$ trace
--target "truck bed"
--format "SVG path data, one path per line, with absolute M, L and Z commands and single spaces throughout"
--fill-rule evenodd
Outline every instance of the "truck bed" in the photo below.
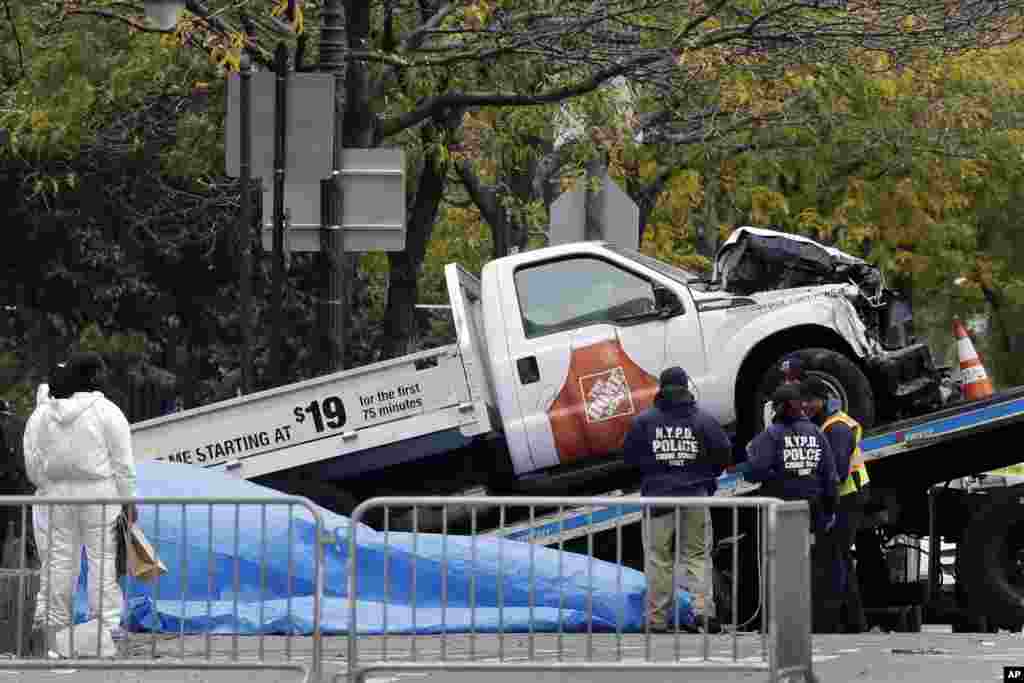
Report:
M 136 457 L 185 463 L 227 471 L 247 479 L 341 457 L 355 458 L 357 454 L 411 442 L 422 437 L 457 432 L 468 438 L 492 429 L 485 400 L 472 391 L 459 347 L 452 345 L 332 374 L 141 422 L 131 426 Z M 370 462 L 364 458 L 359 461 L 363 471 L 394 464 L 375 458 Z

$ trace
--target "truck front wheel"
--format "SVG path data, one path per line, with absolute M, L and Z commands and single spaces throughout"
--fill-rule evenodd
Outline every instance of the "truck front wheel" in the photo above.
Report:
M 779 367 L 782 358 L 795 353 L 803 361 L 805 375 L 820 378 L 830 389 L 833 397 L 840 400 L 843 411 L 850 415 L 860 423 L 865 431 L 875 424 L 875 401 L 869 380 L 855 363 L 843 354 L 825 348 L 808 348 L 785 354 L 776 359 L 764 374 L 756 390 L 752 408 L 755 418 L 755 433 L 761 431 L 772 419 L 771 395 L 784 379 Z

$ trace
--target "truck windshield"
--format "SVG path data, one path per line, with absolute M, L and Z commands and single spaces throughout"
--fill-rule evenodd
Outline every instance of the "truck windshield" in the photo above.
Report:
M 608 249 L 623 255 L 682 284 L 691 285 L 705 281 L 698 275 L 691 272 L 665 263 L 632 249 L 610 245 L 606 245 Z

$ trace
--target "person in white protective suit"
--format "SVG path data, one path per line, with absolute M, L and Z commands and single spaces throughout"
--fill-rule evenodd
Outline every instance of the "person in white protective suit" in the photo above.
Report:
M 76 497 L 99 498 L 136 497 L 136 476 L 128 422 L 122 411 L 99 391 L 105 375 L 105 365 L 98 354 L 88 353 L 74 355 L 66 365 L 63 391 L 51 390 L 48 400 L 41 388 L 37 398 L 38 405 L 25 428 L 24 446 L 26 470 L 40 497 Z M 117 508 L 107 505 L 65 505 L 37 506 L 33 516 L 41 563 L 34 628 L 44 631 L 49 649 L 64 657 L 86 654 L 77 644 L 72 653 L 66 629 L 73 624 L 73 606 L 84 547 L 88 570 L 88 594 L 91 617 L 99 620 L 100 640 L 98 655 L 105 657 L 118 656 L 111 632 L 119 627 L 123 600 L 117 580 Z M 125 506 L 123 512 L 133 524 L 137 516 L 135 507 Z M 76 640 L 86 641 L 86 633 L 75 633 Z

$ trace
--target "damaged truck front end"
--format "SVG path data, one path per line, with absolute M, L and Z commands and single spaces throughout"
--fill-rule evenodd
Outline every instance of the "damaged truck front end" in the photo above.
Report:
M 854 256 L 803 237 L 765 229 L 742 227 L 732 233 L 716 255 L 712 286 L 730 294 L 742 296 L 776 290 L 838 284 L 847 285 L 847 298 L 863 324 L 868 342 L 865 355 L 859 359 L 875 393 L 876 419 L 886 421 L 921 414 L 938 408 L 950 398 L 949 369 L 936 367 L 927 344 L 917 342 L 913 332 L 911 303 L 908 298 L 885 286 L 884 276 L 878 268 Z

